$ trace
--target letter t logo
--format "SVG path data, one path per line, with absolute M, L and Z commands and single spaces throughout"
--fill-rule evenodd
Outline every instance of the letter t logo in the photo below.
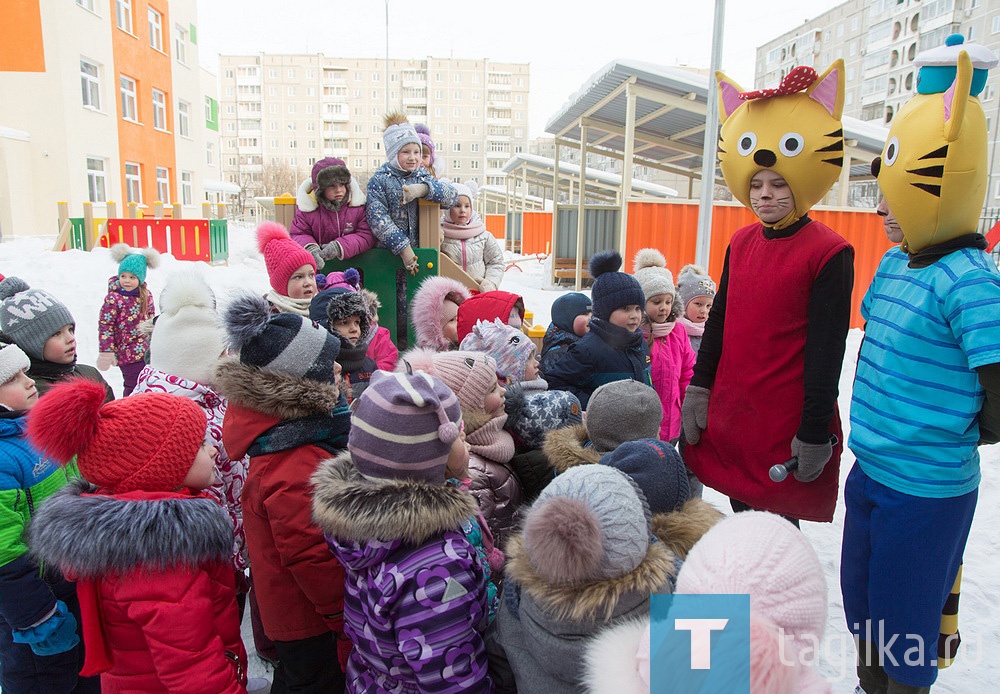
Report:
M 729 619 L 674 619 L 674 626 L 677 631 L 691 631 L 691 670 L 706 670 L 711 668 L 711 631 L 722 631 L 728 623 Z

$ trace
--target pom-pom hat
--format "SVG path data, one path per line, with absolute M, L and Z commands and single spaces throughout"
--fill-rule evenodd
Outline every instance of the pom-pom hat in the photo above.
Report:
M 641 307 L 645 305 L 645 298 L 642 288 L 635 277 L 618 271 L 622 264 L 622 257 L 616 251 L 601 251 L 592 256 L 589 263 L 589 272 L 594 281 L 593 287 L 591 292 L 594 316 L 607 322 L 612 312 L 626 306 L 636 305 Z
M 667 268 L 665 258 L 661 252 L 652 248 L 645 248 L 638 251 L 634 260 L 634 277 L 639 282 L 646 300 L 658 295 L 667 294 L 673 297 L 676 291 L 672 274 Z
M 194 271 L 173 273 L 168 279 L 161 294 L 160 305 L 161 312 L 155 322 L 150 339 L 149 358 L 150 366 L 166 373 L 207 385 L 212 382 L 214 370 L 225 348 L 225 332 L 217 313 L 214 293 L 201 275 Z
M 75 324 L 75 320 L 66 306 L 50 294 L 44 291 L 30 288 L 25 281 L 12 275 L 0 282 L 0 329 L 12 340 L 31 358 L 42 361 L 45 342 L 66 325 Z
M 30 361 L 27 355 L 16 344 L 9 344 L 7 345 L 0 345 L 0 385 L 5 384 L 16 376 L 22 371 L 26 371 L 30 366 Z
M 979 96 L 986 84 L 988 70 L 997 66 L 998 60 L 997 55 L 987 47 L 974 43 L 966 44 L 964 35 L 955 33 L 946 37 L 945 44 L 918 53 L 913 62 L 918 67 L 917 90 L 919 94 L 943 93 L 956 81 L 958 57 L 961 50 L 968 53 L 973 69 L 973 74 L 970 90 L 970 96 Z
M 397 371 L 422 371 L 434 375 L 444 382 L 458 397 L 462 408 L 468 412 L 482 412 L 484 408 L 485 398 L 497 386 L 496 363 L 493 358 L 483 353 L 462 351 L 437 352 L 424 348 L 417 348 L 402 354 L 396 368 Z
M 686 309 L 691 300 L 699 296 L 714 297 L 716 293 L 716 284 L 702 267 L 691 264 L 682 267 L 677 279 L 682 309 Z
M 141 284 L 145 282 L 147 274 L 147 268 L 155 268 L 159 266 L 160 254 L 155 248 L 149 248 L 133 249 L 123 242 L 111 246 L 110 253 L 113 260 L 118 263 L 118 276 L 126 272 L 135 275 Z
M 285 227 L 275 222 L 263 222 L 257 229 L 257 240 L 258 248 L 264 258 L 271 287 L 278 295 L 287 296 L 289 279 L 295 271 L 305 265 L 310 265 L 315 271 L 316 265 L 313 255 L 292 240 Z
M 415 129 L 408 121 L 404 115 L 398 112 L 392 112 L 385 115 L 384 120 L 386 126 L 383 135 L 383 143 L 387 161 L 398 169 L 397 157 L 401 149 L 408 144 L 422 144 Z

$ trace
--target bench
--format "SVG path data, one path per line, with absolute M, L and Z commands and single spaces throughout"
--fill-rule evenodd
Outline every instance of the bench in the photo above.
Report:
M 576 258 L 553 258 L 553 275 L 557 281 L 564 280 L 575 280 L 576 274 Z M 584 259 L 582 263 L 582 280 L 586 283 L 592 281 L 588 269 L 589 259 Z

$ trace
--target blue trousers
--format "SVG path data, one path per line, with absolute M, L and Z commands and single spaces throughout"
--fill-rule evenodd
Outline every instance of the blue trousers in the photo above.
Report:
M 879 655 L 883 669 L 893 680 L 910 686 L 925 687 L 932 685 L 937 677 L 937 647 L 942 610 L 956 577 L 969 533 L 978 497 L 978 489 L 954 498 L 924 498 L 901 493 L 868 477 L 856 463 L 845 484 L 846 513 L 841 560 L 841 584 L 848 629 L 857 637 L 881 647 Z

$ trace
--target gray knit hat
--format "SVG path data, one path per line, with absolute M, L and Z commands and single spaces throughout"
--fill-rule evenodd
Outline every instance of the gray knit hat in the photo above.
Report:
M 584 465 L 575 467 L 557 476 L 541 493 L 527 514 L 523 533 L 525 550 L 530 563 L 545 580 L 557 584 L 598 581 L 620 577 L 636 569 L 648 553 L 650 534 L 650 513 L 640 490 L 625 474 L 613 468 L 601 465 Z
M 646 384 L 631 380 L 621 380 L 605 384 L 596 389 L 589 399 L 587 411 L 586 427 L 596 452 L 604 453 L 615 450 L 622 442 L 648 438 L 658 438 L 663 414 L 662 405 L 655 389 Z
M 689 302 L 699 296 L 714 297 L 716 293 L 716 284 L 702 267 L 690 264 L 683 267 L 678 276 L 678 287 L 682 311 L 686 309 Z
M 398 168 L 397 157 L 400 150 L 407 144 L 415 144 L 419 146 L 421 142 L 413 125 L 409 123 L 404 115 L 398 112 L 392 112 L 384 115 L 385 130 L 383 134 L 383 144 L 387 161 Z
M 31 366 L 28 357 L 17 345 L 11 344 L 4 345 L 0 343 L 0 385 L 5 384 L 16 376 L 20 371 L 25 371 Z
M 667 267 L 665 258 L 661 252 L 653 248 L 645 248 L 638 251 L 634 260 L 634 275 L 642 288 L 645 299 L 662 294 L 668 294 L 673 297 L 677 293 L 673 281 L 673 276 Z
M 65 305 L 47 292 L 30 288 L 24 280 L 13 276 L 5 278 L 0 285 L 0 329 L 31 358 L 42 361 L 45 342 L 66 325 L 75 324 L 75 320 Z

